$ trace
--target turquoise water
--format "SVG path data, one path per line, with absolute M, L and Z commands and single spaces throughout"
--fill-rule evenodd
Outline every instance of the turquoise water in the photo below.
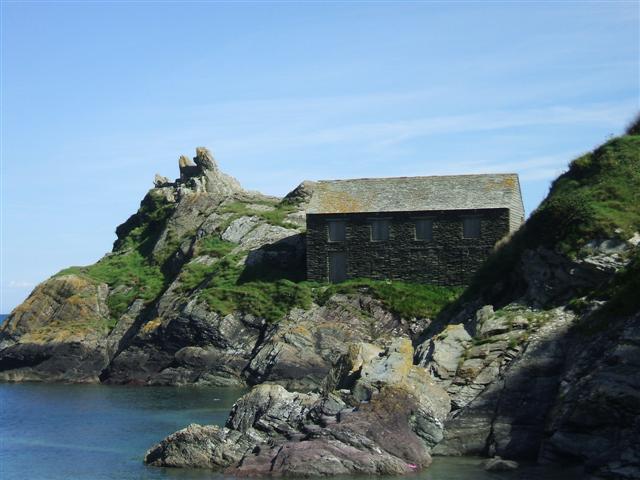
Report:
M 191 423 L 224 424 L 229 408 L 243 391 L 235 389 L 107 386 L 99 385 L 20 384 L 0 384 L 0 479 L 5 480 L 146 479 L 224 479 L 222 475 L 206 471 L 192 471 L 146 467 L 142 462 L 144 454 L 149 447 L 167 435 Z M 513 474 L 488 474 L 479 467 L 480 458 L 436 458 L 431 468 L 410 478 L 424 480 L 555 479 L 567 480 L 572 478 L 567 471 L 541 470 L 537 467 L 526 467 Z

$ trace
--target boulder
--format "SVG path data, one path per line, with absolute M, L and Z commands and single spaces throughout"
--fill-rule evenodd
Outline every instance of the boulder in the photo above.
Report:
M 471 341 L 471 337 L 462 324 L 448 325 L 442 332 L 419 345 L 416 354 L 417 363 L 425 367 L 433 377 L 439 380 L 439 384 L 446 387 L 450 384 L 458 369 L 461 358 L 464 353 L 469 346 Z
M 216 469 L 225 468 L 240 461 L 251 446 L 247 439 L 239 432 L 211 425 L 204 426 L 192 424 L 187 427 L 174 433 L 146 452 L 145 463 L 156 466 L 187 468 L 205 468 Z
M 350 392 L 294 393 L 278 385 L 261 384 L 238 400 L 232 409 L 224 428 L 191 426 L 170 436 L 149 450 L 145 459 L 147 463 L 160 466 L 181 466 L 225 469 L 226 474 L 247 475 L 289 475 L 308 476 L 346 474 L 406 474 L 428 466 L 431 461 L 428 448 L 435 443 L 448 407 L 447 394 L 432 383 L 423 368 L 412 366 L 413 351 L 409 339 L 396 339 L 384 351 L 371 344 L 352 345 L 332 376 L 336 383 L 343 384 L 353 377 L 354 387 L 367 392 L 367 401 L 362 401 Z
M 172 185 L 171 181 L 166 177 L 160 175 L 156 173 L 154 177 L 154 187 L 156 188 L 160 188 L 170 186 Z

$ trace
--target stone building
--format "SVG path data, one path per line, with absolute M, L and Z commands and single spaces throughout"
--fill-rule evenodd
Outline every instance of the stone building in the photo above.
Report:
M 524 210 L 517 174 L 484 174 L 477 175 L 381 178 L 323 181 L 315 183 L 307 212 L 307 276 L 309 280 L 338 282 L 352 278 L 390 279 L 444 285 L 465 285 L 501 238 L 518 229 L 524 220 Z

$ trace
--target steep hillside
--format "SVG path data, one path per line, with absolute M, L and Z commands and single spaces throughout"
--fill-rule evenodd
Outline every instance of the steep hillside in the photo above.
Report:
M 447 309 L 427 330 L 416 357 L 450 394 L 452 410 L 445 425 L 445 436 L 434 452 L 447 455 L 476 454 L 583 464 L 589 473 L 608 478 L 635 478 L 640 472 L 640 375 L 640 303 L 638 295 L 640 277 L 640 134 L 637 121 L 624 135 L 571 162 L 569 169 L 554 182 L 547 197 L 521 230 L 497 250 L 456 304 Z

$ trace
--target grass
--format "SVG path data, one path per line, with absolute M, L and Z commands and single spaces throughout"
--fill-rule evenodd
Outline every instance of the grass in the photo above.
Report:
M 77 274 L 94 281 L 108 284 L 110 288 L 107 304 L 110 312 L 109 328 L 113 328 L 122 314 L 126 311 L 135 299 L 142 299 L 145 303 L 149 303 L 157 298 L 166 286 L 167 280 L 161 270 L 162 255 L 168 258 L 179 244 L 179 239 L 168 240 L 169 247 L 154 259 L 150 254 L 168 219 L 174 211 L 175 206 L 158 193 L 151 190 L 142 201 L 138 212 L 117 228 L 116 233 L 118 238 L 114 245 L 114 253 L 103 258 L 93 265 L 82 267 L 71 267 L 61 271 L 56 275 Z M 177 246 L 170 252 L 173 244 Z
M 114 245 L 114 251 L 135 249 L 145 256 L 149 255 L 158 238 L 166 224 L 168 219 L 174 211 L 175 205 L 167 200 L 159 193 L 152 190 L 145 196 L 137 213 L 133 215 L 124 223 L 116 228 L 117 239 Z
M 464 296 L 464 300 L 508 278 L 517 265 L 524 250 L 545 247 L 574 259 L 589 240 L 615 238 L 627 239 L 640 229 L 640 134 L 628 134 L 609 141 L 592 152 L 582 156 L 571 162 L 568 171 L 555 180 L 547 197 L 530 217 L 526 224 L 492 255 L 478 272 Z M 636 132 L 631 127 L 628 132 Z
M 205 255 L 213 257 L 222 257 L 230 253 L 235 248 L 236 244 L 222 240 L 220 237 L 213 235 L 200 238 L 196 244 L 195 256 Z
M 296 283 L 286 279 L 282 279 L 274 281 L 242 281 L 242 275 L 244 268 L 241 255 L 227 255 L 212 265 L 208 265 L 192 262 L 186 265 L 180 275 L 181 288 L 186 293 L 194 293 L 200 298 L 204 299 L 212 310 L 224 315 L 238 311 L 251 314 L 265 319 L 270 322 L 274 322 L 280 319 L 294 307 L 309 308 L 312 302 L 312 290 L 307 282 Z
M 186 265 L 180 275 L 181 290 L 186 294 L 195 294 L 206 301 L 211 309 L 223 315 L 238 311 L 252 314 L 272 322 L 279 320 L 294 307 L 309 308 L 313 301 L 323 305 L 332 295 L 339 293 L 346 294 L 365 293 L 377 298 L 391 311 L 405 318 L 433 317 L 445 306 L 455 300 L 462 290 L 460 287 L 444 287 L 400 282 L 380 281 L 364 279 L 352 280 L 339 284 L 324 284 L 307 281 L 295 281 L 285 278 L 264 280 L 259 276 L 247 275 L 241 254 L 226 256 L 211 265 L 193 262 Z
M 568 172 L 558 178 L 554 183 L 548 198 L 544 201 L 532 219 L 530 228 L 540 237 L 538 241 L 549 246 L 553 246 L 564 253 L 573 254 L 589 240 L 619 237 L 626 239 L 640 229 L 640 135 L 629 135 L 611 140 L 594 151 L 573 161 Z
M 151 264 L 136 250 L 120 253 L 115 253 L 105 257 L 95 264 L 84 267 L 71 267 L 61 271 L 56 275 L 75 274 L 98 282 L 107 283 L 111 290 L 107 300 L 113 327 L 118 318 L 124 313 L 135 299 L 139 298 L 147 302 L 154 300 L 161 292 L 165 285 L 165 278 L 157 265 Z
M 291 214 L 299 209 L 295 204 L 284 201 L 279 202 L 275 201 L 261 200 L 248 203 L 240 201 L 234 201 L 222 206 L 219 211 L 221 213 L 230 213 L 234 214 L 230 221 L 243 216 L 256 216 L 261 218 L 270 224 L 287 228 L 298 228 L 295 224 L 286 219 L 287 215 Z M 251 208 L 251 205 L 262 205 L 273 209 L 265 210 Z
M 332 284 L 326 287 L 319 296 L 320 301 L 325 300 L 335 293 L 367 293 L 378 299 L 391 311 L 405 318 L 433 318 L 445 307 L 457 299 L 462 292 L 463 287 L 447 287 L 432 285 L 411 283 L 398 281 L 387 281 L 364 279 L 356 279 L 337 284 Z

